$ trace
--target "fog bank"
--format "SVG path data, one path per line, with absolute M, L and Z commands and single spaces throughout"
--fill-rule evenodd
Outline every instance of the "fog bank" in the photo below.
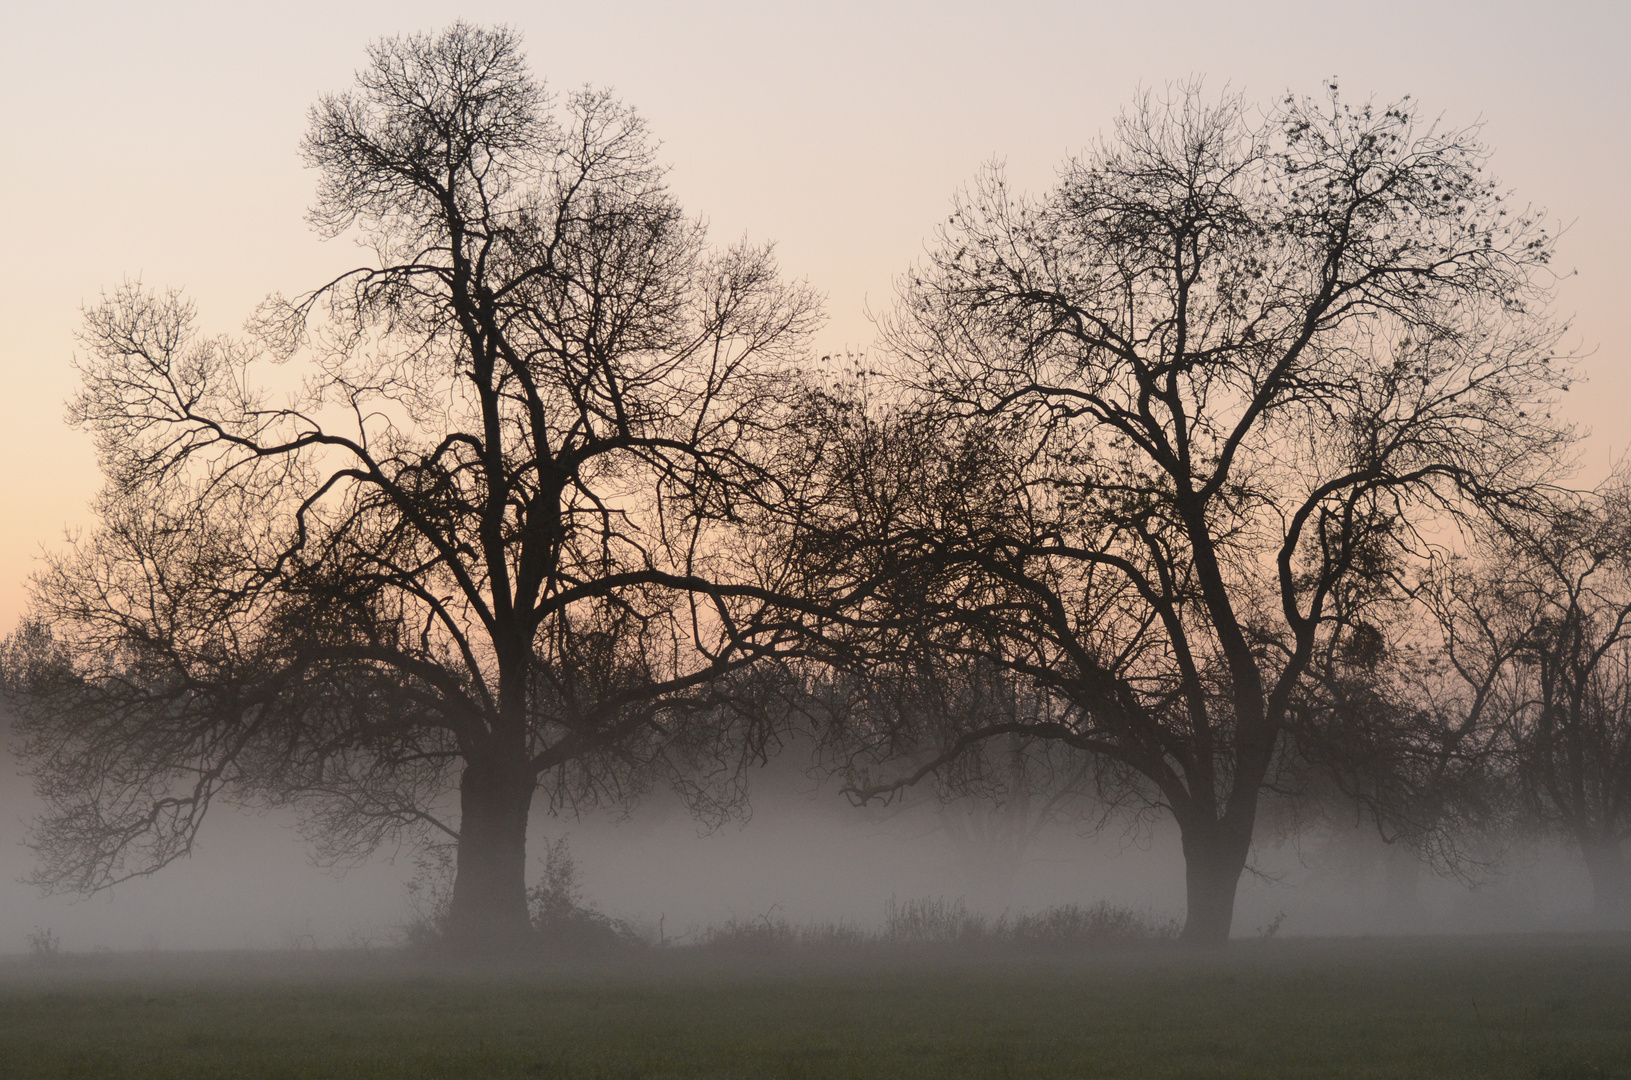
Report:
M 602 812 L 574 819 L 535 814 L 531 851 L 541 853 L 545 839 L 568 838 L 585 902 L 681 942 L 707 925 L 767 916 L 798 922 L 847 921 L 868 927 L 879 923 L 890 899 L 960 898 L 973 910 L 995 913 L 1104 901 L 1174 918 L 1183 914 L 1183 866 L 1176 830 L 1168 822 L 1144 831 L 1112 825 L 1093 834 L 1063 823 L 1045 827 L 1024 851 L 1010 882 L 975 863 L 953 843 L 929 801 L 900 810 L 855 809 L 837 791 L 802 778 L 765 776 L 757 787 L 749 818 L 707 831 L 669 795 L 654 795 L 625 814 Z M 382 852 L 364 866 L 339 874 L 314 866 L 290 815 L 213 808 L 194 857 L 93 898 L 44 897 L 19 880 L 31 867 L 24 826 L 37 807 L 24 782 L 15 776 L 0 793 L 0 953 L 23 952 L 31 930 L 50 928 L 68 950 L 216 949 L 375 946 L 393 943 L 414 913 L 406 887 L 417 871 L 409 851 Z M 1586 925 L 1591 893 L 1578 858 L 1556 846 L 1532 846 L 1509 851 L 1503 869 L 1472 886 L 1440 877 L 1402 848 L 1384 844 L 1366 829 L 1337 834 L 1310 831 L 1281 841 L 1261 841 L 1240 888 L 1233 933 L 1246 938 L 1273 929 L 1286 936 L 1574 929 Z

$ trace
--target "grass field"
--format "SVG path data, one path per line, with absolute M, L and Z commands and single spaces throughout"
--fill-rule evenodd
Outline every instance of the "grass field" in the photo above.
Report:
M 1237 943 L 1221 956 L 1196 957 L 1166 948 L 1074 959 L 820 958 L 799 960 L 712 959 L 676 951 L 604 967 L 460 972 L 412 963 L 392 954 L 113 955 L 39 964 L 22 959 L 0 962 L 0 1077 L 466 1078 L 509 1077 L 590 1078 L 1137 1077 L 1518 1077 L 1535 1080 L 1631 1077 L 1631 936 L 1582 935 L 1473 939 L 1301 940 Z

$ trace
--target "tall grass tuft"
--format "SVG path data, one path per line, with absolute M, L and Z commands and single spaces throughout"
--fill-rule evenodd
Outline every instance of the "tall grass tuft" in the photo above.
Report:
M 921 898 L 887 902 L 881 927 L 869 928 L 846 922 L 793 923 L 775 907 L 754 917 L 737 917 L 673 938 L 658 925 L 644 931 L 626 920 L 604 914 L 584 899 L 579 883 L 579 867 L 564 838 L 543 843 L 542 874 L 527 892 L 533 944 L 540 956 L 603 956 L 617 952 L 688 951 L 745 956 L 806 956 L 896 952 L 922 954 L 1072 953 L 1112 947 L 1158 945 L 1176 940 L 1181 926 L 1177 920 L 1158 917 L 1147 911 L 1101 901 L 1090 906 L 1062 905 L 1031 913 L 987 915 L 969 910 L 962 899 Z M 423 858 L 409 894 L 416 916 L 403 930 L 404 943 L 411 952 L 440 952 L 452 874 L 451 861 L 443 854 Z
M 1091 906 L 1063 905 L 1037 912 L 991 916 L 969 911 L 962 900 L 918 898 L 887 903 L 882 928 L 869 930 L 846 923 L 794 924 L 774 910 L 752 918 L 735 918 L 696 933 L 691 946 L 707 951 L 738 954 L 777 955 L 894 951 L 949 953 L 1059 953 L 1135 945 L 1158 945 L 1176 940 L 1181 924 L 1137 909 L 1100 902 Z
M 781 956 L 812 952 L 846 953 L 860 951 L 872 943 L 873 933 L 845 922 L 793 924 L 773 908 L 769 912 L 750 918 L 733 918 L 722 924 L 712 925 L 695 934 L 692 942 L 679 944 L 680 948 L 695 948 L 708 952 L 744 955 Z

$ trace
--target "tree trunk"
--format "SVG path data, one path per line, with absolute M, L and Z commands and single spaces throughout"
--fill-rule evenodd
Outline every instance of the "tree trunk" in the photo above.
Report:
M 1628 865 L 1621 842 L 1615 837 L 1581 840 L 1580 845 L 1593 890 L 1593 919 L 1603 925 L 1618 926 L 1626 922 L 1631 914 L 1631 869 Z
M 527 822 L 535 781 L 523 761 L 499 759 L 471 760 L 460 779 L 461 817 L 454 886 L 446 927 L 448 944 L 463 953 L 495 953 L 513 949 L 528 938 L 530 929 L 525 886 Z
M 1186 946 L 1202 949 L 1222 948 L 1229 938 L 1238 883 L 1249 853 L 1251 829 L 1226 820 L 1180 822 L 1186 874 L 1187 912 L 1181 940 Z

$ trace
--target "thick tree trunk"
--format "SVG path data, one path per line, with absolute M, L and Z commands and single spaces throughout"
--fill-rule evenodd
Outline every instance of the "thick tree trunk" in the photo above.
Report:
M 1181 940 L 1186 946 L 1203 949 L 1222 948 L 1228 941 L 1239 879 L 1244 870 L 1250 846 L 1251 829 L 1226 819 L 1180 822 L 1186 874 L 1187 912 Z
M 1631 868 L 1628 864 L 1621 842 L 1615 838 L 1596 838 L 1581 841 L 1580 845 L 1593 891 L 1593 919 L 1601 924 L 1617 926 L 1627 922 L 1631 915 Z
M 530 930 L 525 886 L 527 821 L 535 782 L 523 760 L 471 760 L 461 777 L 461 819 L 453 894 L 448 914 L 447 941 L 457 951 L 474 954 L 509 951 L 527 939 Z

